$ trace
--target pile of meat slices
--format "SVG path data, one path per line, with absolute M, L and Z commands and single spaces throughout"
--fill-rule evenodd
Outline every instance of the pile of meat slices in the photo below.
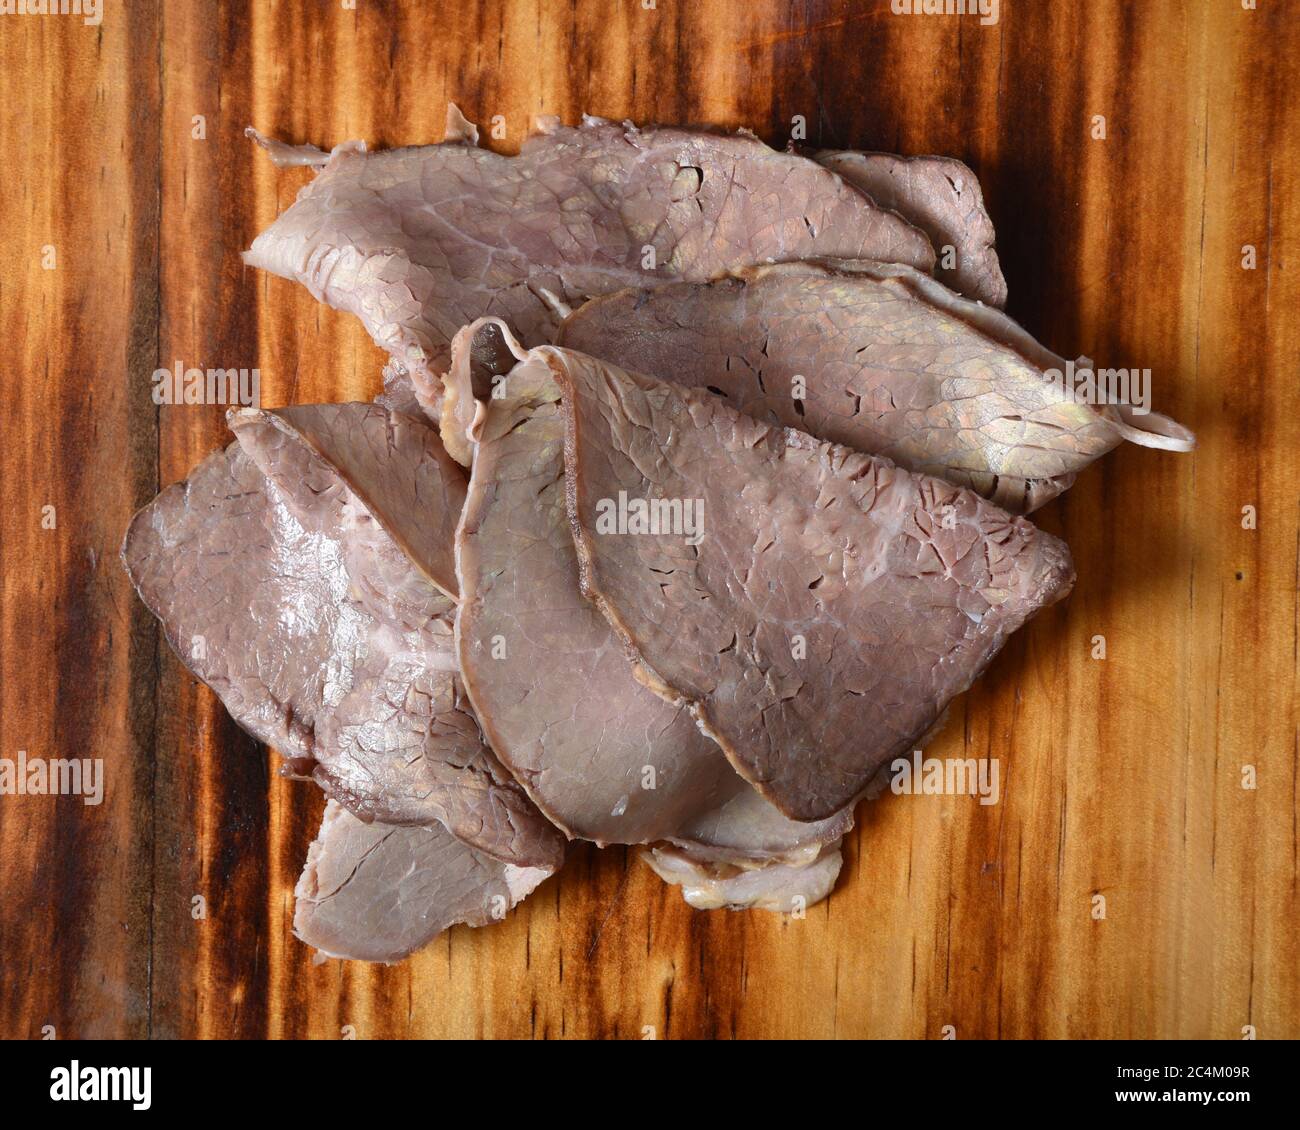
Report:
M 451 925 L 497 921 L 561 866 L 567 839 L 646 846 L 648 863 L 695 907 L 806 908 L 832 890 L 857 801 L 877 786 L 892 760 L 923 742 L 1015 629 L 1072 587 L 1068 548 L 1021 516 L 1068 488 L 1080 469 L 1124 440 L 1185 451 L 1193 436 L 1167 418 L 1071 396 L 1044 373 L 1065 364 L 1001 312 L 1006 292 L 976 178 L 957 161 L 844 152 L 777 153 L 751 135 L 636 127 L 587 117 L 577 129 L 542 119 L 515 158 L 478 147 L 476 129 L 452 106 L 443 144 L 373 153 L 353 142 L 326 153 L 253 135 L 278 163 L 318 166 L 317 177 L 246 253 L 248 263 L 300 282 L 330 306 L 355 313 L 392 357 L 378 401 L 231 411 L 234 440 L 136 515 L 122 549 L 127 570 L 179 656 L 253 735 L 282 752 L 285 774 L 317 783 L 329 801 L 296 891 L 295 932 L 325 956 L 398 961 Z

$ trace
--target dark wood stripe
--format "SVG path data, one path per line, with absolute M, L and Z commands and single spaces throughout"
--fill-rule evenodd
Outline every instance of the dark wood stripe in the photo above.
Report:
M 890 15 L 888 0 L 598 2 L 412 5 L 142 0 L 110 9 L 98 30 L 70 19 L 2 19 L 0 142 L 14 155 L 0 240 L 4 470 L 0 482 L 0 756 L 103 756 L 109 773 L 105 803 L 0 796 L 0 1036 L 131 1036 L 618 1036 L 937 1036 L 951 1023 L 960 1037 L 1237 1036 L 1250 1023 L 1265 1037 L 1300 1035 L 1296 761 L 1300 417 L 1295 413 L 1300 205 L 1300 112 L 1293 97 L 1300 33 L 1283 5 L 1002 1 L 1000 22 Z M 836 895 L 802 920 L 690 910 L 627 851 L 575 845 L 567 867 L 499 927 L 452 931 L 397 968 L 317 965 L 291 934 L 292 887 L 322 810 L 313 789 L 275 778 L 273 757 L 242 734 L 166 649 L 115 560 L 130 512 L 228 438 L 219 407 L 153 407 L 149 374 L 173 363 L 259 367 L 265 405 L 372 396 L 384 360 L 354 320 L 319 306 L 302 288 L 244 269 L 238 254 L 310 178 L 304 170 L 275 172 L 241 135 L 244 125 L 327 146 L 355 136 L 384 146 L 438 139 L 448 98 L 485 127 L 503 114 L 512 153 L 534 113 L 747 126 L 780 146 L 800 113 L 814 145 L 955 154 L 978 170 L 996 224 L 1014 314 L 1057 351 L 1153 369 L 1155 404 L 1199 431 L 1199 451 L 1182 457 L 1130 447 L 1113 453 L 1037 519 L 1070 542 L 1080 574 L 1075 594 L 1022 632 L 954 712 L 932 755 L 1000 758 L 1003 803 L 983 808 L 964 798 L 891 798 L 863 807 Z M 1107 140 L 1089 139 L 1090 115 L 1107 115 Z M 58 247 L 58 270 L 40 270 L 43 244 Z M 58 507 L 58 531 L 39 528 L 46 502 Z M 1259 788 L 1239 788 L 1244 763 L 1257 766 Z M 1258 270 L 1239 267 L 1245 243 L 1257 247 Z M 192 115 L 206 115 L 207 140 L 190 138 Z M 207 898 L 208 919 L 191 917 L 192 896 Z M 1108 641 L 1105 661 L 1089 658 L 1095 635 Z M 1106 897 L 1106 920 L 1089 916 L 1095 894 Z

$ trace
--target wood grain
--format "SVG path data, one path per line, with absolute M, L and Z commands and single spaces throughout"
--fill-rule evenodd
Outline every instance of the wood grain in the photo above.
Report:
M 0 492 L 0 756 L 102 756 L 108 777 L 105 801 L 0 796 L 0 1036 L 126 1036 L 440 1036 L 879 1037 L 1109 1037 L 1300 1036 L 1299 808 L 1300 426 L 1294 407 L 1300 339 L 1300 30 L 1283 0 L 1063 4 L 1002 0 L 999 22 L 891 15 L 888 0 L 789 4 L 776 0 L 422 3 L 108 0 L 101 27 L 69 17 L 0 17 L 0 141 L 11 156 L 0 242 L 4 472 Z M 502 114 L 512 152 L 535 112 L 747 126 L 779 146 L 802 114 L 814 145 L 955 154 L 978 170 L 996 224 L 1015 315 L 1057 350 L 1153 369 L 1155 403 L 1199 432 L 1200 448 L 1186 457 L 1128 448 L 1110 455 L 1039 519 L 1070 542 L 1080 575 L 1074 595 L 1021 632 L 963 701 L 931 753 L 1000 758 L 1003 802 L 893 797 L 863 808 L 836 894 L 801 921 L 760 913 L 692 912 L 626 850 L 576 847 L 565 869 L 498 927 L 454 930 L 399 967 L 315 964 L 290 932 L 291 890 L 322 805 L 312 788 L 289 782 L 167 650 L 115 559 L 129 513 L 227 439 L 220 407 L 154 407 L 149 376 L 160 365 L 259 367 L 265 405 L 366 397 L 378 390 L 382 358 L 355 321 L 316 304 L 300 287 L 244 269 L 238 254 L 307 180 L 304 172 L 276 173 L 241 136 L 244 125 L 322 145 L 360 136 L 379 146 L 439 139 L 448 98 L 481 123 Z M 1094 114 L 1106 116 L 1106 140 L 1091 139 Z M 1257 248 L 1258 269 L 1242 269 L 1243 246 Z M 1255 766 L 1258 788 L 1242 789 L 1242 766 Z

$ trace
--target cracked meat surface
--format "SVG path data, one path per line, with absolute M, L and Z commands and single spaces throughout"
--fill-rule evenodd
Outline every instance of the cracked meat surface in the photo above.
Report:
M 968 166 L 952 158 L 932 156 L 902 157 L 893 154 L 827 150 L 812 154 L 815 160 L 870 196 L 880 207 L 893 210 L 926 233 L 937 254 L 934 276 L 962 295 L 1001 309 L 1005 304 L 1008 290 L 994 245 L 995 231 L 985 207 L 979 180 Z M 943 251 L 951 247 L 956 261 L 950 265 Z
M 337 148 L 317 177 L 244 255 L 248 263 L 302 283 L 320 300 L 360 317 L 375 340 L 407 369 L 426 407 L 437 400 L 437 375 L 445 366 L 449 343 L 460 326 L 484 314 L 505 317 L 529 346 L 551 341 L 562 315 L 587 298 L 651 281 L 704 280 L 748 264 L 823 256 L 901 261 L 929 271 L 935 261 L 928 237 L 812 160 L 771 149 L 753 137 L 634 126 L 589 118 L 577 129 L 550 122 L 527 138 L 518 157 L 505 157 L 475 146 L 462 128 L 442 144 L 370 153 L 354 142 Z
M 625 642 L 643 680 L 668 701 L 688 706 L 743 776 L 786 815 L 797 820 L 826 819 L 860 794 L 880 767 L 913 746 L 995 655 L 1007 637 L 1038 609 L 1066 595 L 1074 578 L 1065 544 L 964 489 L 898 468 L 888 462 L 741 416 L 712 393 L 670 385 L 604 365 L 570 364 L 553 368 L 562 384 L 570 512 L 584 588 Z M 696 546 L 678 534 L 641 535 L 598 532 L 597 505 L 622 493 L 628 498 L 693 500 L 703 505 L 705 536 Z
M 762 422 L 791 427 L 975 490 L 1014 513 L 1030 512 L 1070 486 L 1079 471 L 1128 437 L 1122 423 L 1045 376 L 1047 367 L 1063 371 L 1066 363 L 1039 345 L 1005 315 L 961 298 L 934 281 L 897 266 L 839 262 L 754 267 L 709 284 L 680 284 L 624 292 L 588 303 L 565 322 L 558 341 L 632 371 L 719 393 L 734 408 Z M 1175 426 L 1153 413 L 1147 426 Z
M 245 253 L 246 262 L 300 283 L 329 306 L 355 314 L 389 357 L 376 402 L 230 412 L 234 442 L 134 516 L 121 552 L 130 577 L 185 664 L 215 690 L 239 724 L 286 755 L 282 774 L 318 784 L 328 798 L 297 887 L 294 932 L 324 956 L 392 962 L 454 925 L 498 921 L 563 863 L 566 837 L 645 846 L 643 859 L 692 906 L 800 911 L 831 893 L 859 799 L 876 796 L 896 758 L 924 745 L 1014 631 L 1074 584 L 1069 550 L 1021 517 L 1070 487 L 1079 471 L 1122 441 L 1190 451 L 1194 435 L 1146 408 L 1146 371 L 1102 369 L 1057 357 L 1002 312 L 1007 292 L 979 182 L 960 161 L 852 152 L 774 152 L 751 133 L 539 118 L 514 158 L 478 148 L 479 129 L 451 106 L 442 144 L 370 153 L 361 141 L 326 152 L 246 132 L 281 166 L 311 166 L 318 175 Z M 1140 405 L 1107 399 L 1135 387 Z
M 345 403 L 285 407 L 253 417 L 284 431 L 295 443 L 280 446 L 280 457 L 294 460 L 293 472 L 299 476 L 316 466 L 323 475 L 335 474 L 401 554 L 444 594 L 455 598 L 454 533 L 466 491 L 466 477 L 445 450 L 435 430 L 417 416 L 372 405 Z M 281 469 L 282 486 L 290 480 L 287 466 Z M 244 414 L 234 413 L 232 425 L 237 429 Z M 263 462 L 263 470 L 272 473 L 270 463 Z M 340 516 L 333 513 L 320 517 L 336 519 Z
M 352 482 L 370 498 L 383 498 L 382 485 L 342 476 L 337 467 L 365 468 L 367 444 L 378 434 L 399 440 L 385 455 L 387 472 L 427 486 L 423 511 L 394 524 L 411 528 L 407 544 L 420 543 L 422 520 L 436 530 L 445 519 L 435 507 L 464 493 L 460 469 L 449 460 L 428 468 L 428 444 L 438 442 L 431 429 L 412 419 L 397 421 L 370 404 L 298 408 L 287 414 L 241 410 L 230 417 L 239 442 L 204 461 L 185 482 L 169 488 L 134 518 L 123 547 L 123 559 L 142 598 L 163 623 L 167 638 L 184 663 L 214 689 L 238 723 L 286 755 L 294 772 L 313 775 L 326 791 L 365 819 L 414 824 L 443 823 L 457 836 L 496 857 L 519 864 L 559 865 L 563 843 L 487 749 L 459 682 L 452 649 L 454 604 L 428 578 L 447 567 L 445 546 L 416 568 L 378 520 L 384 506 L 366 507 Z M 301 437 L 310 434 L 330 452 L 330 463 Z M 443 489 L 430 485 L 442 474 L 456 477 Z M 359 447 L 349 455 L 340 450 L 350 442 Z
M 504 397 L 486 401 L 465 511 L 457 539 L 458 573 L 463 596 L 457 619 L 458 659 L 476 711 L 495 750 L 526 786 L 541 810 L 571 834 L 603 843 L 641 843 L 670 837 L 730 856 L 765 859 L 837 837 L 853 825 L 851 809 L 812 825 L 799 825 L 780 815 L 736 774 L 716 744 L 700 732 L 687 709 L 667 703 L 637 682 L 620 642 L 580 592 L 574 544 L 566 510 L 563 450 L 564 426 L 553 372 L 543 351 L 534 351 L 507 375 Z M 565 364 L 597 365 L 589 359 L 565 353 Z M 461 348 L 472 349 L 472 331 L 458 339 Z

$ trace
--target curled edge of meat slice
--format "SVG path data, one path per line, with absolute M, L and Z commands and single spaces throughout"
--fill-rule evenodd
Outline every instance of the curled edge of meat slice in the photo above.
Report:
M 1107 402 L 1096 388 L 1095 363 L 1085 355 L 1071 362 L 1039 342 L 1024 327 L 1002 311 L 957 294 L 939 281 L 900 264 L 830 259 L 819 261 L 832 270 L 866 274 L 876 279 L 896 279 L 930 304 L 959 318 L 992 341 L 1012 349 L 1046 376 L 1048 372 L 1064 374 L 1072 364 L 1076 373 L 1088 372 L 1089 376 L 1081 380 L 1076 400 L 1113 431 L 1113 439 L 1106 452 L 1124 442 L 1147 448 L 1185 454 L 1196 449 L 1196 433 L 1169 416 L 1154 411 L 1140 412 L 1132 404 Z M 1008 491 L 997 483 L 990 497 L 996 504 L 1016 513 L 1029 514 L 1073 486 L 1078 471 L 1061 476 L 1028 480 L 1022 492 Z
M 903 282 L 931 304 L 960 318 L 990 338 L 1014 348 L 1027 360 L 1041 370 L 1064 370 L 1068 363 L 1066 359 L 1045 346 L 1016 321 L 1002 311 L 957 294 L 941 282 L 904 265 L 865 260 L 815 259 L 833 270 L 863 273 L 878 279 L 895 278 Z M 1114 427 L 1120 439 L 1145 447 L 1184 453 L 1194 450 L 1197 438 L 1190 429 L 1160 412 L 1138 413 L 1131 404 L 1098 403 L 1092 407 Z M 1093 370 L 1093 361 L 1084 355 L 1074 362 L 1076 370 Z M 1094 379 L 1083 383 L 1094 398 L 1098 400 Z
M 691 850 L 669 845 L 654 845 L 641 853 L 641 858 L 664 882 L 680 887 L 683 899 L 693 908 L 699 910 L 729 909 L 734 910 L 759 909 L 786 914 L 800 912 L 826 898 L 832 891 L 842 866 L 841 840 L 835 839 L 814 849 L 802 858 L 764 861 L 753 867 L 700 856 Z
M 528 353 L 502 319 L 488 317 L 476 320 L 459 330 L 452 341 L 450 366 L 443 379 L 443 392 L 438 418 L 443 446 L 452 458 L 465 467 L 472 467 L 474 445 L 484 425 L 495 379 L 507 375 L 516 364 L 526 360 Z
M 860 795 L 844 810 L 848 818 L 835 836 L 828 833 L 822 841 L 764 857 L 721 851 L 711 844 L 679 838 L 646 847 L 640 857 L 664 882 L 681 887 L 683 899 L 695 909 L 764 910 L 786 914 L 803 911 L 832 894 L 843 864 L 843 840 L 854 828 L 853 814 L 859 803 L 876 801 L 888 788 L 896 768 L 885 763 Z M 915 744 L 921 749 L 941 731 L 947 720 L 947 710 Z
M 302 167 L 323 168 L 337 155 L 344 153 L 367 153 L 367 143 L 363 140 L 348 140 L 328 152 L 310 144 L 293 145 L 263 133 L 252 126 L 247 126 L 243 134 L 266 152 L 273 165 L 278 168 Z M 466 118 L 455 103 L 448 102 L 444 143 L 462 143 L 476 146 L 480 137 L 477 126 Z

